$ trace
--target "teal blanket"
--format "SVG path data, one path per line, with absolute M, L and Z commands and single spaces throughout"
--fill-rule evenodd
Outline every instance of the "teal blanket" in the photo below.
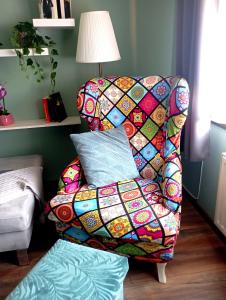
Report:
M 55 244 L 28 274 L 12 292 L 7 298 L 7 300 L 31 300 L 36 299 L 49 300 L 54 299 L 97 300 L 123 300 L 123 281 L 128 270 L 128 261 L 126 257 L 79 245 L 59 239 Z

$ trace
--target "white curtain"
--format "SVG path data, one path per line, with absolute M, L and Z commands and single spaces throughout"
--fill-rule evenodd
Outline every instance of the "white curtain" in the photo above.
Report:
M 177 73 L 187 78 L 190 86 L 191 94 L 191 100 L 188 119 L 185 128 L 185 155 L 193 161 L 199 161 L 203 160 L 208 156 L 209 150 L 209 135 L 211 118 L 218 121 L 224 117 L 226 122 L 226 110 L 221 106 L 226 105 L 226 100 L 222 102 L 223 94 L 223 85 L 222 84 L 224 79 L 222 71 L 226 69 L 226 39 L 226 0 L 178 0 L 177 47 Z

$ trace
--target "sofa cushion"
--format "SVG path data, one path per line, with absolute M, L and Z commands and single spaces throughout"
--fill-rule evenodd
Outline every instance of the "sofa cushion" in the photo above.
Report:
M 93 185 L 97 187 L 104 186 L 111 183 L 123 180 L 132 179 L 140 176 L 135 163 L 126 133 L 123 126 L 105 131 L 96 131 L 79 134 L 72 134 L 70 135 L 80 159 L 83 170 L 88 184 Z
M 5 233 L 9 232 L 22 231 L 27 229 L 30 225 L 32 220 L 35 202 L 35 200 L 33 194 L 29 191 L 28 191 L 24 193 L 24 196 L 20 196 L 6 203 L 0 205 L 0 233 Z

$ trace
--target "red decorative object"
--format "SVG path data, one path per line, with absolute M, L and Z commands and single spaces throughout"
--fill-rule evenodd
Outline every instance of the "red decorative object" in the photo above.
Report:
M 14 123 L 14 118 L 12 114 L 7 114 L 9 115 L 0 115 L 0 125 L 5 126 L 6 126 L 10 125 Z
M 51 122 L 51 118 L 49 113 L 48 104 L 48 100 L 47 98 L 43 98 L 42 100 L 43 110 L 45 116 L 45 120 L 47 123 Z

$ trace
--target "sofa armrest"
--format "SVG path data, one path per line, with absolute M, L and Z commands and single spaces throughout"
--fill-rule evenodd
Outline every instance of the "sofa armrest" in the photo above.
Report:
M 162 183 L 161 183 L 163 198 L 164 196 L 164 202 L 165 206 L 173 212 L 177 212 L 180 207 L 180 204 L 182 200 L 182 166 L 180 156 L 176 153 L 172 153 L 165 161 L 165 163 L 163 167 L 162 176 Z
M 74 193 L 85 183 L 85 179 L 82 168 L 80 162 L 79 157 L 76 157 L 71 163 L 67 165 L 67 166 L 63 171 L 60 178 L 58 186 L 58 194 L 70 194 Z

